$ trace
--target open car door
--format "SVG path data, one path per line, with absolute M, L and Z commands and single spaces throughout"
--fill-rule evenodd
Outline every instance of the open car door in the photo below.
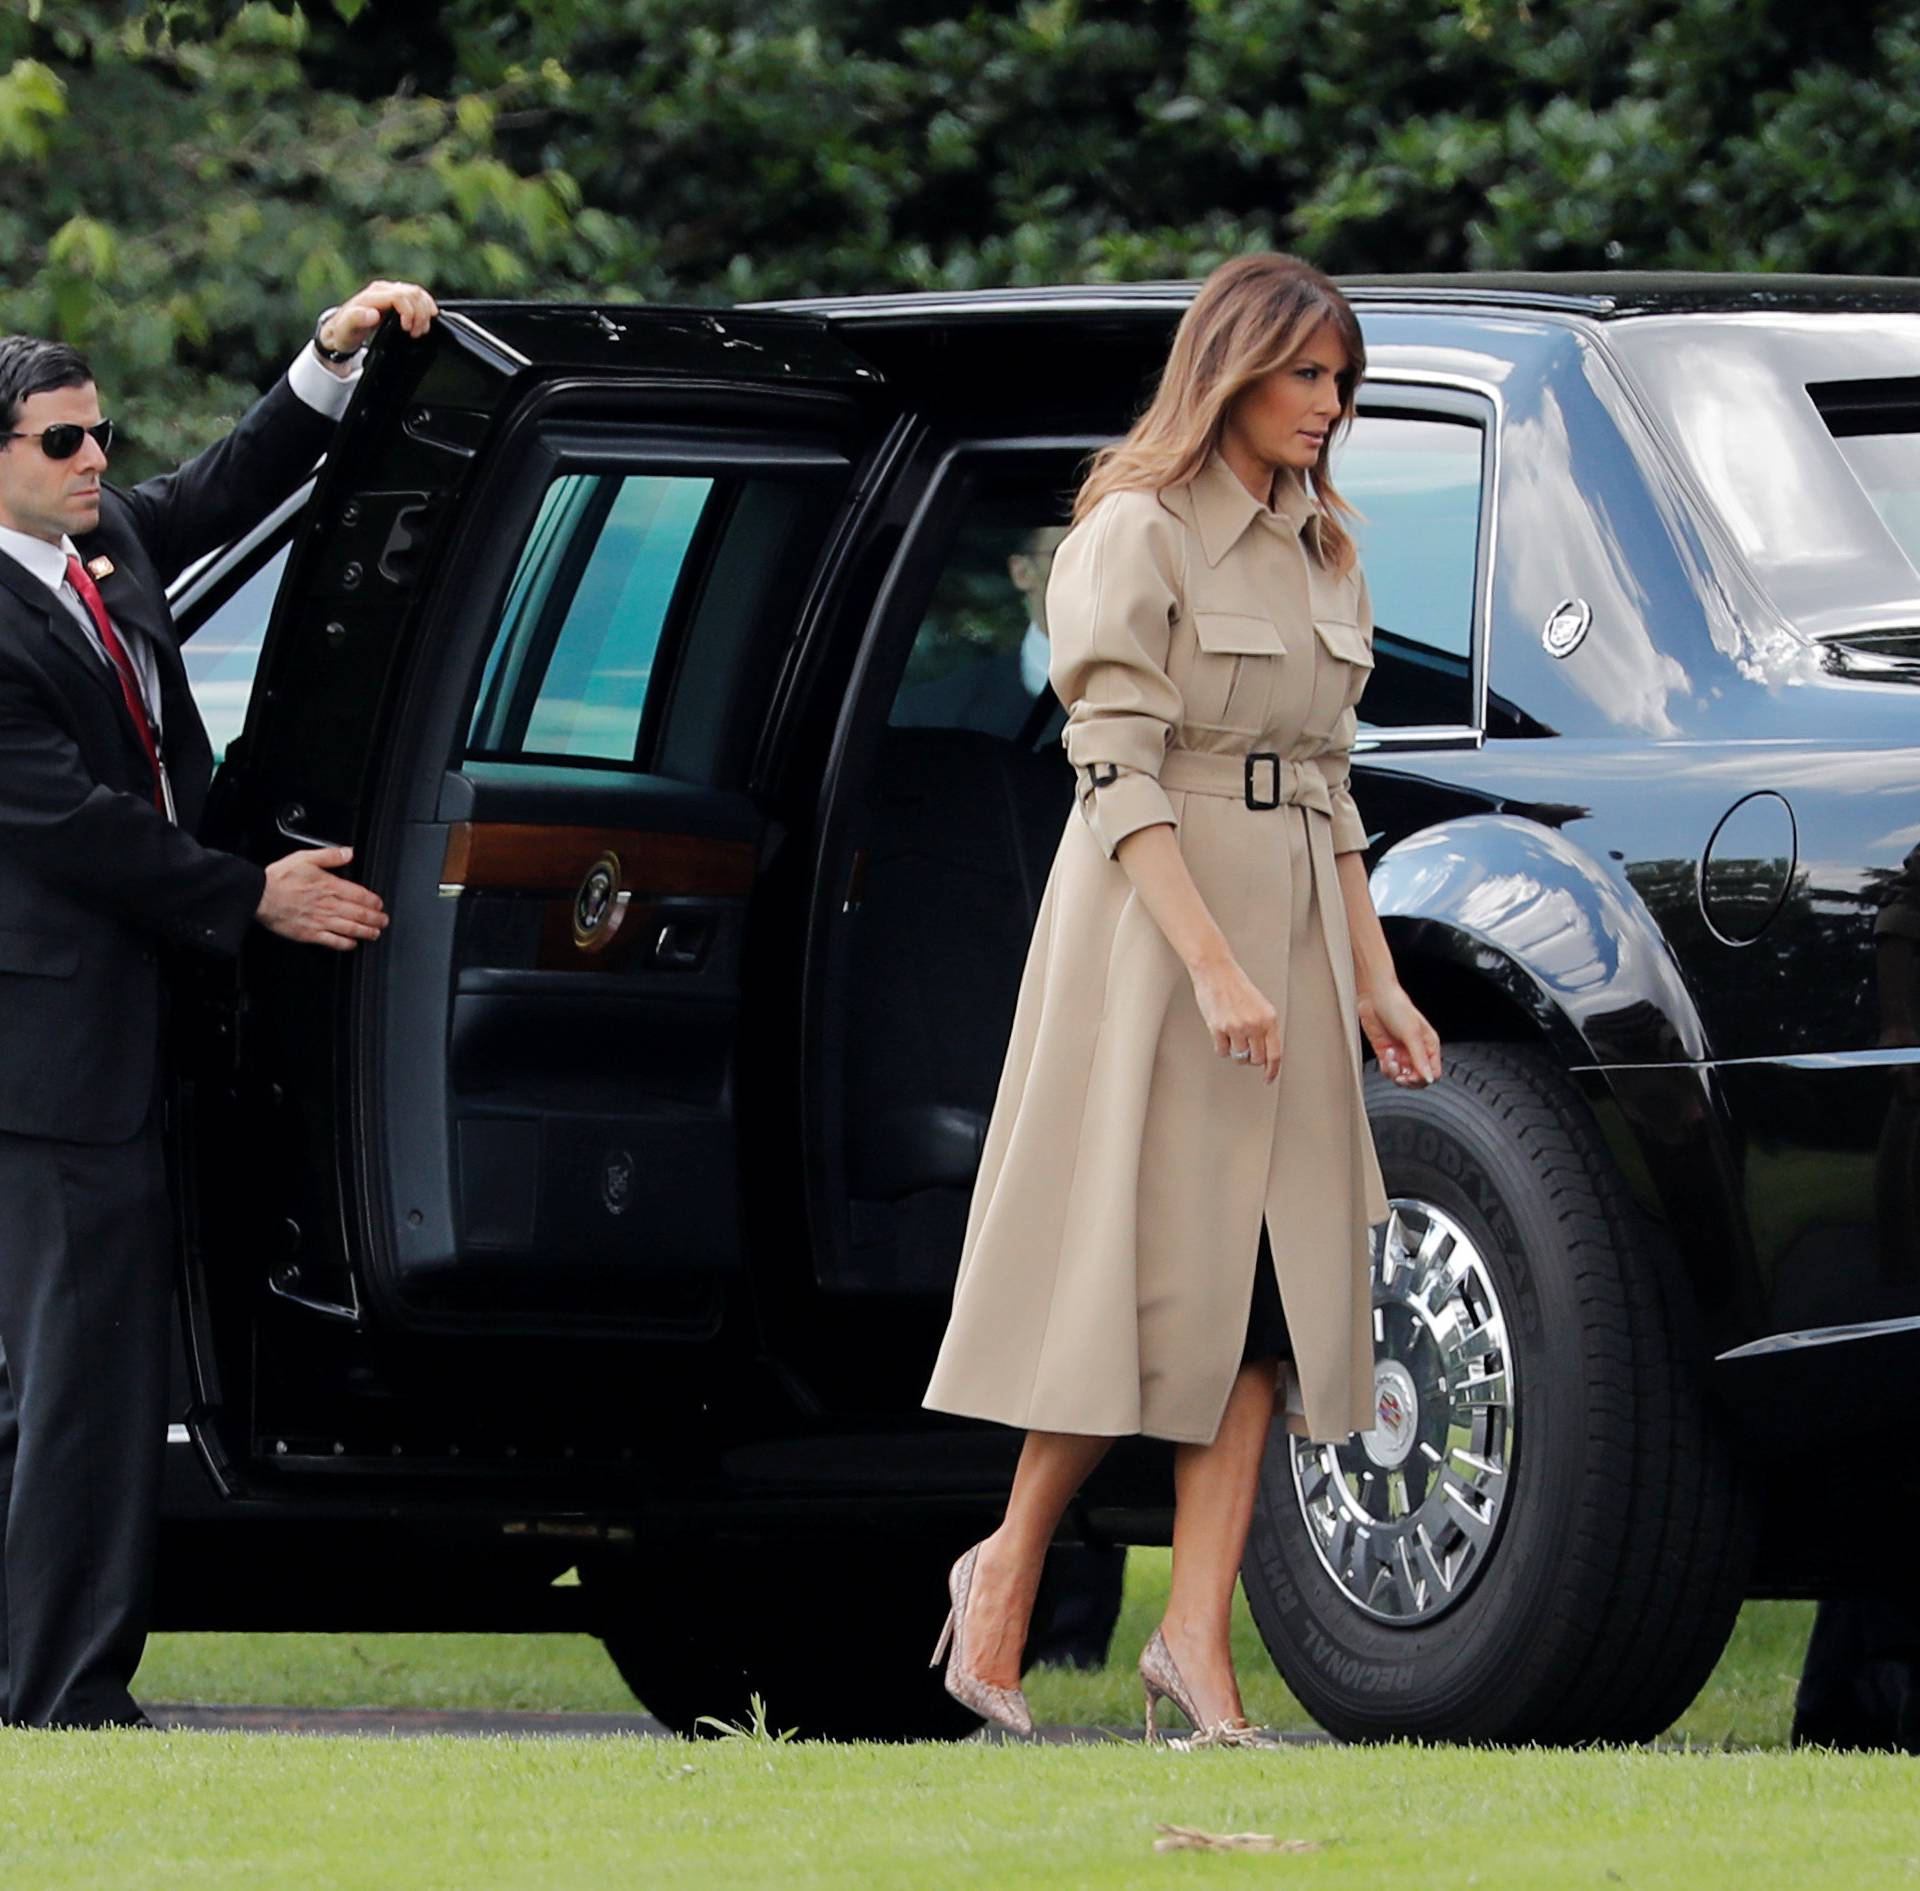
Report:
M 392 915 L 386 937 L 347 956 L 255 934 L 230 991 L 196 1022 L 182 1121 L 198 1422 L 215 1464 L 228 1472 L 405 1455 L 422 1426 L 529 1437 L 530 1373 L 612 1339 L 680 1345 L 714 1331 L 740 1251 L 734 1103 L 741 967 L 764 835 L 746 777 L 782 662 L 811 619 L 871 449 L 891 417 L 878 376 L 805 316 L 469 304 L 448 309 L 424 342 L 383 337 L 323 474 L 274 613 L 247 719 L 216 785 L 207 839 L 265 862 L 301 843 L 345 843 Z

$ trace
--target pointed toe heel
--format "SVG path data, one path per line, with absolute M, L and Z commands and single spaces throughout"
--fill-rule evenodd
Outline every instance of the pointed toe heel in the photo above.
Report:
M 1144 1739 L 1149 1745 L 1162 1743 L 1154 1720 L 1157 1700 L 1169 1699 L 1187 1720 L 1192 1731 L 1184 1738 L 1165 1742 L 1179 1750 L 1188 1751 L 1215 1745 L 1239 1748 L 1275 1748 L 1279 1743 L 1241 1717 L 1203 1723 L 1160 1631 L 1157 1627 L 1140 1657 L 1138 1664 L 1145 1694 Z
M 965 1621 L 978 1545 L 973 1546 L 954 1565 L 949 1576 L 950 1608 L 929 1666 L 938 1666 L 946 1656 L 944 1687 L 954 1699 L 984 1719 L 1022 1737 L 1031 1737 L 1035 1728 L 1021 1689 L 989 1685 L 969 1672 L 966 1659 Z
M 1156 1629 L 1139 1657 L 1138 1667 L 1144 1690 L 1144 1736 L 1147 1744 L 1158 1744 L 1161 1738 L 1155 1721 L 1158 1700 L 1167 1699 L 1197 1728 L 1200 1723 L 1187 1694 L 1184 1683 L 1167 1647 L 1160 1629 Z

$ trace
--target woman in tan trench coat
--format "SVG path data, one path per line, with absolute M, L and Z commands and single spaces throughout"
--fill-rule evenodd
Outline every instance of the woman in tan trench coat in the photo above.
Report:
M 1228 1652 L 1231 1601 L 1283 1361 L 1292 1363 L 1288 1424 L 1312 1439 L 1337 1440 L 1374 1422 L 1368 1230 L 1387 1208 L 1361 1100 L 1357 1025 L 1391 1078 L 1415 1086 L 1440 1075 L 1438 1038 L 1397 983 L 1361 863 L 1367 836 L 1347 783 L 1356 705 L 1372 665 L 1369 601 L 1327 467 L 1330 443 L 1349 419 L 1365 356 L 1353 310 L 1328 279 L 1293 257 L 1260 254 L 1216 270 L 1181 323 L 1156 397 L 1126 439 L 1096 457 L 1047 587 L 1051 683 L 1064 704 L 1077 793 L 1038 916 L 970 1213 L 952 1313 L 925 1404 L 1028 1431 L 1003 1525 L 953 1569 L 947 1688 L 990 1719 L 1031 1730 L 1018 1684 L 1025 1633 L 1046 1548 L 1067 1502 L 1115 1435 L 1141 1433 L 1176 1441 L 1174 1561 L 1168 1612 L 1141 1659 L 1148 1700 L 1173 1698 L 1202 1740 L 1251 1745 Z

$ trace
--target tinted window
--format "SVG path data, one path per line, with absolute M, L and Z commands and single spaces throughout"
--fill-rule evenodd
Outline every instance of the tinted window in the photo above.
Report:
M 1920 433 L 1850 436 L 1839 441 L 1843 455 L 1880 516 L 1910 561 L 1920 569 Z
M 1920 570 L 1920 380 L 1907 378 L 1812 384 L 1808 390 L 1848 466 L 1909 562 Z
M 1911 625 L 1920 606 L 1898 461 L 1906 442 L 1884 438 L 1909 430 L 1920 379 L 1920 314 L 1871 307 L 1868 297 L 1853 311 L 1735 313 L 1640 317 L 1605 325 L 1607 347 L 1632 372 L 1658 430 L 1706 497 L 1746 568 L 1779 613 L 1811 637 Z M 1741 640 L 1755 634 L 1743 626 L 1728 633 Z
M 1042 699 L 1055 706 L 1048 682 L 1044 595 L 1055 549 L 1065 532 L 1061 506 L 1048 491 L 1018 489 L 976 495 L 947 547 L 888 719 L 895 726 L 972 729 L 1014 740 L 1027 727 Z
M 1361 413 L 1336 454 L 1333 470 L 1338 490 L 1363 516 L 1353 525 L 1370 591 L 1375 625 L 1375 669 L 1359 708 L 1362 726 L 1389 727 L 1466 724 L 1472 721 L 1471 663 L 1476 562 L 1482 497 L 1483 428 L 1469 421 L 1410 414 Z
M 697 536 L 715 501 L 716 481 L 702 476 L 567 474 L 550 485 L 523 550 L 488 664 L 470 738 L 473 753 L 633 761 L 663 632 Z
M 244 724 L 264 636 L 289 555 L 290 544 L 284 544 L 208 616 L 182 647 L 189 684 L 210 738 L 217 764 Z

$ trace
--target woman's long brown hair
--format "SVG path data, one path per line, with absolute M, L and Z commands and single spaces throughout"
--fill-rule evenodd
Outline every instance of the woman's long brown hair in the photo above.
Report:
M 1339 517 L 1355 512 L 1336 491 L 1329 473 L 1329 451 L 1352 420 L 1356 389 L 1365 371 L 1365 347 L 1352 306 L 1329 278 L 1296 256 L 1269 252 L 1239 257 L 1211 272 L 1178 327 L 1154 397 L 1126 436 L 1096 453 L 1074 503 L 1076 524 L 1108 493 L 1121 490 L 1164 491 L 1192 480 L 1212 455 L 1234 402 L 1252 383 L 1290 363 L 1328 323 L 1347 355 L 1340 379 L 1341 411 L 1312 468 L 1315 554 L 1324 567 L 1344 572 L 1355 560 L 1353 541 Z

